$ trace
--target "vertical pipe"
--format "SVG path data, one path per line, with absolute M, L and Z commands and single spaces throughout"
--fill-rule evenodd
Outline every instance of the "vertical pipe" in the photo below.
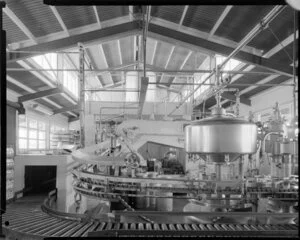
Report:
M 0 213 L 0 237 L 4 238 L 2 227 L 2 214 L 5 213 L 6 209 L 6 153 L 6 115 L 1 112 L 0 113 L 1 136 L 5 136 L 0 138 L 0 143 L 1 147 L 0 152 L 1 152 L 0 159 Z M 3 29 L 3 20 L 2 22 L 3 13 L 2 11 L 6 4 L 5 2 L 1 1 L 0 4 L 0 55 L 0 78 L 1 82 L 0 87 L 0 108 L 6 110 L 6 33 Z
M 293 84 L 294 82 L 293 91 L 293 118 L 295 123 L 296 113 L 296 80 L 296 65 L 295 67 L 296 61 L 296 28 L 297 16 L 297 12 L 298 11 L 294 10 L 294 33 L 293 50 Z M 294 122 L 293 124 L 295 124 Z
M 85 125 L 84 121 L 85 117 L 84 118 L 85 108 L 85 92 L 83 91 L 85 88 L 84 69 L 84 48 L 82 44 L 80 43 L 78 44 L 80 53 L 79 58 L 79 95 L 79 102 L 80 122 L 80 139 L 81 147 L 83 148 L 85 145 L 85 136 L 84 125 Z

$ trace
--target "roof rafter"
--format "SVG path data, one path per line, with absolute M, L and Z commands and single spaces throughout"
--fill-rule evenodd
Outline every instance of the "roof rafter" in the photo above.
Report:
M 196 37 L 202 39 L 208 40 L 215 43 L 221 44 L 227 47 L 235 48 L 238 44 L 239 43 L 225 38 L 214 35 L 209 38 L 209 33 L 200 31 L 194 28 L 187 27 L 182 25 L 179 30 L 178 28 L 178 24 L 173 22 L 168 21 L 160 18 L 154 17 L 152 17 L 151 22 L 151 24 L 167 28 Z M 242 50 L 242 51 L 257 55 L 257 56 L 261 56 L 261 52 L 260 50 L 253 47 L 247 46 L 245 46 Z M 204 52 L 205 52 L 205 48 L 202 48 Z
M 282 47 L 285 47 L 294 41 L 294 34 L 292 34 L 289 36 L 281 42 L 271 49 L 266 53 L 262 56 L 265 58 L 269 58 L 276 54 L 278 52 L 284 48 Z M 298 29 L 296 32 L 296 38 L 298 38 Z
M 32 89 L 18 81 L 8 75 L 7 76 L 7 81 L 11 82 L 12 83 L 21 88 L 30 93 L 36 93 L 36 91 Z M 43 97 L 41 98 L 54 106 L 58 108 L 59 108 L 63 107 L 61 106 L 60 105 L 45 97 Z
M 71 36 L 76 35 L 78 35 L 93 31 L 99 30 L 103 28 L 106 28 L 118 25 L 119 25 L 121 21 L 122 23 L 126 23 L 130 22 L 129 20 L 129 16 L 121 16 L 123 17 L 119 17 L 104 21 L 101 22 L 101 28 L 97 22 L 95 23 L 90 24 L 74 28 L 68 30 Z M 45 35 L 45 36 L 38 37 L 36 38 L 39 44 L 53 41 L 61 39 L 67 36 L 63 30 L 58 32 Z M 11 43 L 9 47 L 12 50 L 14 50 L 32 46 L 35 45 L 31 40 L 22 40 L 24 41 L 14 42 L 16 43 Z
M 172 55 L 175 49 L 175 46 L 173 45 L 169 54 L 168 58 L 164 67 L 164 69 L 167 69 L 169 63 Z M 164 74 L 162 74 L 159 82 L 161 82 L 163 80 L 164 76 Z
M 25 25 L 14 13 L 7 5 L 5 8 L 3 8 L 4 13 L 19 27 L 30 40 L 34 42 L 34 44 L 37 44 L 38 42 L 34 35 L 31 32 Z
M 151 63 L 149 64 L 153 65 L 156 52 L 157 48 L 158 41 L 156 39 L 155 43 L 153 53 L 151 60 Z
M 45 51 L 49 52 L 60 51 L 72 48 L 77 48 L 78 42 L 83 43 L 86 47 L 92 45 L 96 43 L 98 44 L 110 41 L 132 35 L 139 32 L 139 26 L 138 21 L 132 21 L 134 22 L 129 22 L 88 32 L 83 33 L 81 34 L 73 35 L 69 37 L 58 39 L 48 42 L 46 42 L 28 47 L 16 49 L 22 51 L 27 51 L 32 53 L 19 53 L 9 52 L 7 55 L 7 61 L 12 62 L 35 56 L 40 54 L 35 52 L 41 51 L 45 52 Z
M 219 27 L 225 18 L 228 14 L 230 10 L 231 10 L 233 6 L 231 5 L 227 6 L 226 7 L 222 13 L 213 27 L 209 34 L 209 38 L 213 36 L 214 35 L 216 31 Z
M 64 91 L 60 88 L 52 88 L 52 89 L 41 91 L 34 93 L 29 94 L 21 96 L 18 98 L 18 102 L 24 102 L 33 100 L 45 97 L 50 96 L 61 93 Z
M 97 22 L 101 29 L 101 23 L 97 9 L 96 5 L 95 7 L 94 5 L 93 8 L 96 18 Z
M 178 28 L 179 30 L 182 25 L 187 12 L 189 6 L 187 5 L 185 5 L 182 15 L 180 21 L 178 25 L 179 25 Z
M 57 10 L 55 6 L 49 6 L 55 16 L 59 23 L 62 28 L 67 36 L 68 36 L 69 38 L 70 34 L 66 26 Z
M 79 106 L 78 105 L 74 105 L 72 106 L 65 107 L 58 109 L 54 109 L 53 111 L 53 115 L 54 115 L 70 111 L 77 110 Z
M 190 57 L 192 53 L 192 51 L 190 50 L 183 62 L 182 65 L 181 65 L 179 70 L 182 70 L 186 63 Z M 174 81 L 177 79 L 177 76 L 173 78 L 169 84 L 169 87 L 173 82 Z
M 179 31 L 168 28 L 150 23 L 149 26 L 149 32 L 155 33 L 155 34 L 175 39 L 175 41 L 183 42 L 205 48 L 216 53 L 227 56 L 234 50 L 234 48 L 228 47 L 218 43 L 213 42 L 190 35 Z M 293 68 L 290 66 L 286 66 L 281 64 L 276 61 L 263 58 L 259 56 L 245 52 L 240 51 L 235 55 L 235 59 L 247 63 L 256 65 L 280 74 L 289 76 L 289 77 L 293 76 Z

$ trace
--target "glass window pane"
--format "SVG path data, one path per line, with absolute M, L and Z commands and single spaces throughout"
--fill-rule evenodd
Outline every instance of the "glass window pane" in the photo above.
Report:
M 35 130 L 29 130 L 29 138 L 31 138 L 36 139 L 37 137 L 37 131 Z
M 30 128 L 34 128 L 37 129 L 37 121 L 35 120 L 29 119 L 29 126 Z
M 46 148 L 45 143 L 45 141 L 39 141 L 39 149 L 45 149 Z
M 46 128 L 46 124 L 42 122 L 39 122 L 39 130 L 44 130 L 45 132 Z
M 39 131 L 39 139 L 41 140 L 45 139 L 45 132 L 43 131 Z
M 19 149 L 27 149 L 27 140 L 25 139 L 19 139 Z
M 19 126 L 26 127 L 27 127 L 27 125 L 26 116 L 24 115 L 19 115 Z
M 27 128 L 19 128 L 19 138 L 27 138 Z
M 29 149 L 37 149 L 37 140 L 29 140 Z

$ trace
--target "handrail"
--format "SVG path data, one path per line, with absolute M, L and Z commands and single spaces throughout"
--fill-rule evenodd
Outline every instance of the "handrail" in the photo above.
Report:
M 57 188 L 55 188 L 55 189 L 49 192 L 47 198 L 46 198 L 41 206 L 42 211 L 52 216 L 64 219 L 80 221 L 86 218 L 87 216 L 86 214 L 68 213 L 59 211 L 52 208 L 51 209 L 51 204 L 50 202 L 54 200 L 54 197 L 56 202 L 57 198 Z
M 161 211 L 134 211 L 136 212 L 129 211 L 125 211 L 115 210 L 117 211 L 112 211 L 112 214 L 117 217 L 120 216 L 135 216 L 139 215 L 152 216 L 167 216 L 165 215 L 172 216 L 197 216 L 201 217 L 206 216 L 212 217 L 213 216 L 222 216 L 226 217 L 237 216 L 260 217 L 291 217 L 296 218 L 299 216 L 298 213 L 277 213 L 255 212 L 195 212 L 189 211 L 185 212 Z

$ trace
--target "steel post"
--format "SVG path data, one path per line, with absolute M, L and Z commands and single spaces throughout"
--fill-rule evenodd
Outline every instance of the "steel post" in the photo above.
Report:
M 84 67 L 84 49 L 83 45 L 79 43 L 79 53 L 80 51 L 79 58 L 79 89 L 78 87 L 79 93 L 79 102 L 80 122 L 80 142 L 82 149 L 85 145 L 85 133 L 84 129 L 85 123 L 85 90 L 84 92 L 85 86 Z

